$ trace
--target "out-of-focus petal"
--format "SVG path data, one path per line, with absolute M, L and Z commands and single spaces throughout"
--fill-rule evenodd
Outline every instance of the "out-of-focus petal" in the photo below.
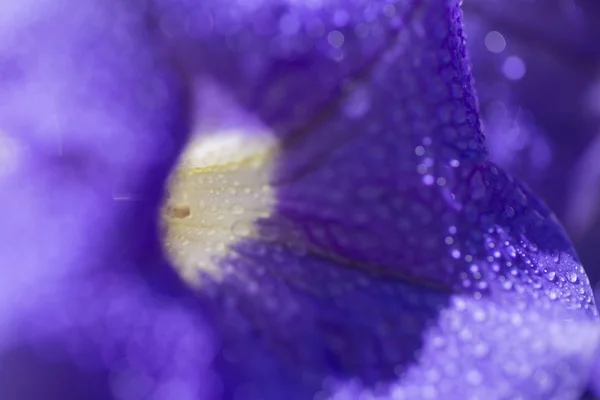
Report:
M 566 221 L 570 225 L 574 238 L 579 239 L 585 235 L 593 226 L 600 212 L 597 205 L 600 201 L 600 134 L 589 144 L 589 148 L 583 153 L 573 169 L 572 180 L 570 184 L 571 191 L 571 195 L 568 196 L 569 206 L 566 212 Z
M 166 399 L 196 399 L 208 397 L 213 383 L 207 367 L 214 351 L 200 312 L 186 289 L 161 255 L 156 220 L 159 204 L 163 196 L 163 182 L 186 139 L 189 126 L 187 94 L 175 65 L 165 60 L 150 26 L 142 17 L 147 11 L 143 2 L 47 1 L 0 1 L 0 128 L 5 155 L 0 183 L 0 389 L 1 399 L 126 399 L 143 398 Z

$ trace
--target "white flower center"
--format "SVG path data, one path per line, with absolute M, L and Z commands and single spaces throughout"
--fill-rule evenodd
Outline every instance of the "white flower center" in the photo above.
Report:
M 272 163 L 276 149 L 276 141 L 272 136 L 255 132 L 245 132 L 237 130 L 229 130 L 210 134 L 202 134 L 194 137 L 185 150 L 176 169 L 170 179 L 169 195 L 162 211 L 162 219 L 165 230 L 164 242 L 167 253 L 177 270 L 186 281 L 192 285 L 199 283 L 199 273 L 204 272 L 219 278 L 222 273 L 218 266 L 218 259 L 224 256 L 236 241 L 253 235 L 256 219 L 270 216 L 273 203 L 273 190 L 269 183 Z

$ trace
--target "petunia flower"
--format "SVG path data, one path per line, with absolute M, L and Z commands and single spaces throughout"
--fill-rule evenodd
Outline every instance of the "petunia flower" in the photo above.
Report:
M 576 399 L 589 381 L 598 339 L 598 315 L 587 277 L 569 241 L 553 214 L 524 186 L 488 160 L 457 0 L 394 1 L 348 0 L 241 0 L 95 2 L 91 0 L 0 3 L 0 74 L 2 150 L 0 257 L 0 398 L 5 399 L 437 399 Z M 168 177 L 189 136 L 191 141 Z

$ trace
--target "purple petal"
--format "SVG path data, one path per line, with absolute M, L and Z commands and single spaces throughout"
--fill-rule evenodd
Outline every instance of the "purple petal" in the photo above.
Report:
M 2 104 L 0 111 L 0 131 L 14 153 L 0 179 L 2 224 L 0 228 L 0 351 L 0 395 L 3 399 L 140 398 L 171 399 L 197 399 L 209 395 L 212 383 L 208 368 L 214 347 L 194 301 L 161 255 L 156 222 L 159 204 L 163 196 L 163 181 L 188 134 L 187 95 L 178 72 L 164 59 L 151 28 L 140 16 L 146 12 L 140 2 L 98 4 L 93 1 L 3 2 L 0 29 L 4 38 L 0 46 L 0 89 Z
M 206 299 L 209 317 L 221 334 L 224 351 L 217 358 L 216 368 L 222 374 L 226 398 L 238 396 L 248 399 L 277 398 L 306 399 L 319 392 L 324 396 L 335 393 L 342 398 L 385 398 L 405 398 L 410 399 L 483 397 L 540 399 L 576 395 L 585 384 L 593 349 L 598 338 L 597 324 L 540 298 L 538 302 L 521 300 L 511 292 L 483 298 L 418 286 L 316 255 L 272 243 L 249 241 L 238 246 L 231 258 L 224 260 L 232 274 L 223 282 L 205 285 L 201 296 Z
M 227 41 L 246 40 L 252 44 L 249 53 L 224 51 L 202 65 L 209 72 L 226 59 L 229 63 L 215 75 L 236 94 L 241 105 L 256 112 L 283 140 L 272 184 L 277 190 L 276 213 L 258 222 L 259 238 L 240 242 L 220 264 L 227 273 L 224 281 L 207 278 L 202 293 L 211 321 L 222 334 L 224 350 L 216 365 L 224 375 L 226 395 L 247 398 L 304 398 L 338 388 L 340 396 L 356 387 L 365 395 L 414 398 L 440 397 L 555 398 L 575 396 L 585 385 L 597 336 L 597 314 L 589 283 L 567 237 L 553 215 L 530 191 L 487 160 L 460 24 L 460 13 L 455 3 L 430 1 L 417 4 L 394 3 L 396 15 L 403 16 L 398 33 L 357 76 L 353 51 L 362 51 L 361 40 L 350 33 L 361 23 L 351 18 L 331 45 L 349 53 L 333 64 L 318 44 L 286 58 L 265 49 L 265 38 L 243 17 L 227 35 Z M 277 26 L 282 13 L 308 27 L 303 11 L 288 6 L 260 26 Z M 292 103 L 298 107 L 293 118 L 273 106 Z M 251 59 L 260 59 L 258 73 L 246 71 Z M 310 68 L 298 71 L 297 59 L 310 60 Z M 330 75 L 337 78 L 338 93 L 326 83 Z M 266 71 L 275 71 L 276 80 L 262 80 Z M 343 76 L 352 77 L 349 88 L 341 89 Z M 277 101 L 267 102 L 269 90 L 277 91 Z M 578 344 L 563 339 L 577 334 Z M 307 40 L 308 33 L 299 35 L 297 41 Z M 275 67 L 263 67 L 270 59 Z
M 316 15 L 331 16 L 342 2 L 326 2 L 321 15 L 304 3 L 249 3 L 247 9 L 222 2 L 214 26 L 219 34 L 205 38 L 198 58 L 199 70 L 217 76 L 242 104 L 278 132 L 283 142 L 273 184 L 279 196 L 275 215 L 258 222 L 259 238 L 238 241 L 220 264 L 228 273 L 223 281 L 207 278 L 197 295 L 210 324 L 222 343 L 214 366 L 224 382 L 224 397 L 250 399 L 309 398 L 355 390 L 385 397 L 428 398 L 432 385 L 447 397 L 477 395 L 535 398 L 567 397 L 579 391 L 589 373 L 591 348 L 596 345 L 596 312 L 587 280 L 566 237 L 549 212 L 528 191 L 487 161 L 463 45 L 457 5 L 442 0 L 373 8 L 373 37 L 351 40 L 359 24 L 369 20 L 365 2 L 353 2 L 346 17 L 321 23 L 341 24 L 331 37 L 309 38 L 309 32 L 272 42 L 273 35 L 290 27 L 268 22 L 281 17 L 281 5 L 302 23 Z M 213 380 L 206 370 L 214 348 L 197 304 L 166 267 L 158 250 L 156 216 L 166 170 L 180 148 L 188 126 L 179 81 L 162 62 L 149 33 L 140 27 L 139 8 L 130 14 L 78 5 L 57 39 L 49 34 L 47 47 L 66 42 L 66 54 L 93 54 L 89 65 L 84 57 L 51 57 L 48 70 L 19 65 L 27 79 L 7 91 L 12 109 L 0 115 L 0 124 L 10 137 L 31 147 L 32 161 L 21 163 L 2 183 L 5 193 L 31 192 L 1 201 L 8 222 L 2 234 L 3 269 L 22 264 L 25 268 L 3 285 L 2 318 L 9 318 L 14 330 L 3 330 L 1 345 L 17 350 L 5 353 L 5 375 L 24 367 L 23 375 L 48 374 L 50 364 L 66 360 L 61 371 L 89 384 L 81 394 L 73 384 L 55 389 L 56 397 L 103 395 L 110 391 L 122 397 L 199 398 L 209 395 Z M 57 107 L 63 119 L 65 159 L 49 151 L 48 119 Z M 123 30 L 113 29 L 107 37 L 116 39 L 108 55 L 93 46 L 108 35 L 104 24 L 124 15 Z M 143 197 L 118 207 L 109 196 L 114 184 Z M 41 117 L 31 119 L 24 104 L 42 87 L 50 100 L 33 104 Z M 12 237 L 22 237 L 46 250 L 30 256 Z M 167 36 L 171 35 L 173 8 L 157 21 Z M 157 76 L 163 89 L 141 97 L 135 94 L 155 85 Z M 206 4 L 202 2 L 193 18 L 206 17 Z M 75 160 L 83 177 L 68 175 Z M 350 87 L 341 88 L 341 77 L 353 78 Z M 64 216 L 73 216 L 71 223 L 55 228 Z M 320 90 L 307 90 L 318 75 Z M 26 211 L 27 221 L 19 220 L 17 211 Z M 35 187 L 22 189 L 22 182 L 35 182 Z M 57 182 L 66 182 L 62 192 L 56 192 Z M 28 304 L 17 297 L 27 291 Z M 23 59 L 9 52 L 8 61 Z M 91 185 L 93 195 L 81 195 Z M 96 81 L 96 67 L 104 67 Z

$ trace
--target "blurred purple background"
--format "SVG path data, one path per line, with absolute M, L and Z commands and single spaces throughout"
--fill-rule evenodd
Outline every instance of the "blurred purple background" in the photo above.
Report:
M 463 4 L 466 28 L 480 103 L 480 107 L 492 159 L 525 182 L 546 201 L 568 231 L 595 288 L 600 289 L 600 0 L 465 0 Z

